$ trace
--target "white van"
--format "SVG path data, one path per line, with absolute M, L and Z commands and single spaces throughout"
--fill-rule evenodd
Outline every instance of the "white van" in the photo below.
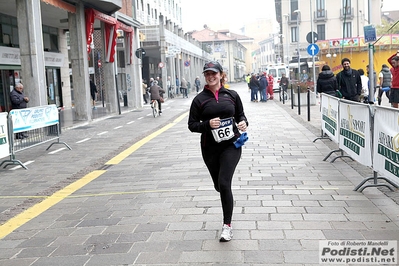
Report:
M 268 74 L 271 74 L 274 78 L 273 91 L 279 91 L 280 81 L 282 74 L 286 74 L 286 77 L 289 77 L 288 72 L 288 65 L 284 64 L 281 64 L 277 65 L 271 65 L 266 67 L 266 71 L 264 71 Z

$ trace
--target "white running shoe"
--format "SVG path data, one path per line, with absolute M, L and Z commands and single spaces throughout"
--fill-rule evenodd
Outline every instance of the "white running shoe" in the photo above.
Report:
M 224 223 L 222 230 L 222 232 L 220 238 L 220 242 L 227 242 L 231 240 L 233 236 L 232 229 L 232 227 L 225 224 Z

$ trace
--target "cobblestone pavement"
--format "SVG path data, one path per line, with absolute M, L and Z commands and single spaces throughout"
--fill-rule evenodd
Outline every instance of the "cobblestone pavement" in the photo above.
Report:
M 100 118 L 90 123 L 71 126 L 63 130 L 61 140 L 72 146 L 72 151 L 58 145 L 47 151 L 45 143 L 17 154 L 17 158 L 28 165 L 28 171 L 14 166 L 0 170 L 0 266 L 49 265 L 250 265 L 319 265 L 319 245 L 321 240 L 399 240 L 399 207 L 393 200 L 396 192 L 389 195 L 376 188 L 369 188 L 360 193 L 352 190 L 369 173 L 361 167 L 349 161 L 339 160 L 332 163 L 321 160 L 334 148 L 328 140 L 313 141 L 320 135 L 320 118 L 314 105 L 311 121 L 307 121 L 305 108 L 299 117 L 287 102 L 285 106 L 277 100 L 260 103 L 252 103 L 245 83 L 230 85 L 241 94 L 250 124 L 248 133 L 250 139 L 243 148 L 243 153 L 233 181 L 235 205 L 233 219 L 234 239 L 226 244 L 218 241 L 222 223 L 222 215 L 219 196 L 215 191 L 200 154 L 199 136 L 187 130 L 187 113 L 194 93 L 188 99 L 178 98 L 164 102 L 162 117 L 152 118 L 149 106 L 136 110 L 128 110 L 121 115 Z
M 307 107 L 308 106 L 302 107 L 300 111 L 296 105 L 293 109 L 290 102 L 286 102 L 284 103 L 276 101 L 282 108 L 286 111 L 297 121 L 312 132 L 318 137 L 321 137 L 322 134 L 321 129 L 321 120 L 320 111 L 319 98 L 317 98 L 317 104 L 310 107 L 309 113 Z M 372 177 L 374 173 L 372 168 L 363 165 L 355 161 L 348 159 L 342 159 L 349 165 L 365 178 Z M 399 205 L 399 193 L 398 189 L 394 189 L 394 191 L 392 191 L 386 187 L 379 187 L 379 191 L 380 190 L 394 201 Z M 322 141 L 332 150 L 338 149 L 338 145 L 335 143 L 328 140 L 315 140 L 318 141 Z M 382 102 L 382 106 L 387 106 L 388 108 L 389 104 L 385 98 Z

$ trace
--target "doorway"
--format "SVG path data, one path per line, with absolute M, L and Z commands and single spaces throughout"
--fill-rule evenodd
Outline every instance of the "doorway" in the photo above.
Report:
M 58 107 L 62 107 L 63 106 L 62 93 L 60 81 L 60 69 L 56 68 L 46 68 L 46 72 L 47 90 L 48 104 L 54 104 Z
M 8 112 L 11 110 L 11 106 L 10 93 L 14 88 L 15 84 L 21 82 L 21 75 L 20 70 L 2 69 L 0 69 L 0 112 Z

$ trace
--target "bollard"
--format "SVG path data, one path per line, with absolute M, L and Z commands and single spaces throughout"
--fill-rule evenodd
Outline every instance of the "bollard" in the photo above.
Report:
M 310 121 L 310 89 L 308 86 L 307 91 L 307 108 L 308 120 L 306 121 Z
M 298 96 L 298 115 L 301 115 L 301 108 L 300 105 L 301 107 L 300 96 L 300 87 L 298 84 L 297 88 Z

